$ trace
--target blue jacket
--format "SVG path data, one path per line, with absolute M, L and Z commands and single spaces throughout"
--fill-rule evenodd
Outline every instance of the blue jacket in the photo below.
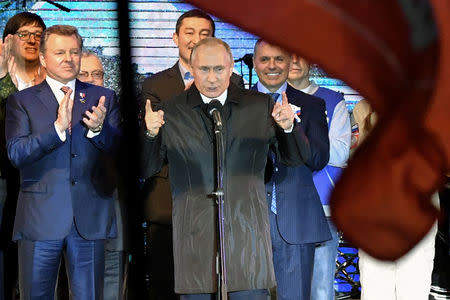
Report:
M 318 194 L 313 181 L 313 171 L 322 169 L 329 161 L 329 146 L 328 131 L 325 110 L 325 103 L 321 100 L 295 89 L 288 85 L 286 91 L 288 102 L 301 108 L 300 121 L 296 126 L 300 127 L 302 142 L 308 150 L 301 154 L 305 160 L 305 164 L 295 167 L 288 167 L 283 164 L 275 163 L 273 167 L 274 171 L 271 179 L 266 185 L 267 200 L 270 208 L 272 196 L 272 182 L 276 183 L 277 214 L 276 218 L 278 230 L 285 241 L 292 244 L 317 243 L 331 239 L 329 228 Z
M 116 231 L 112 194 L 115 187 L 114 181 L 111 177 L 111 154 L 118 142 L 120 116 L 117 100 L 114 92 L 108 89 L 77 81 L 75 87 L 71 135 L 66 132 L 66 142 L 61 141 L 54 127 L 59 104 L 46 81 L 38 85 L 11 95 L 8 99 L 6 109 L 6 135 L 8 156 L 13 164 L 20 172 L 20 187 L 13 235 L 13 239 L 49 240 L 62 239 L 69 233 L 74 222 L 80 235 L 88 240 L 115 237 Z M 96 105 L 101 96 L 106 96 L 107 115 L 100 134 L 92 138 L 86 138 L 87 129 L 82 121 L 85 111 Z

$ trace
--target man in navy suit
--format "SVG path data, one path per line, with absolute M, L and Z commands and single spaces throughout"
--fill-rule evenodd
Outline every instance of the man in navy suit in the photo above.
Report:
M 315 244 L 330 239 L 331 236 L 318 194 L 313 181 L 312 172 L 321 169 L 329 162 L 329 140 L 324 101 L 313 96 L 308 95 L 291 87 L 287 83 L 290 61 L 290 55 L 281 49 L 258 39 L 254 49 L 254 65 L 259 81 L 253 88 L 261 92 L 270 94 L 275 101 L 279 102 L 283 99 L 287 99 L 296 116 L 296 121 L 300 128 L 303 146 L 299 147 L 302 157 L 309 157 L 303 164 L 297 167 L 288 167 L 277 162 L 274 155 L 268 158 L 268 166 L 272 166 L 271 175 L 266 187 L 271 233 L 274 269 L 277 283 L 277 296 L 279 300 L 291 299 L 300 300 L 310 300 L 311 284 L 314 259 Z
M 72 299 L 102 299 L 104 266 L 104 239 L 116 236 L 116 228 L 112 195 L 115 185 L 108 171 L 108 155 L 112 155 L 118 141 L 120 117 L 116 97 L 113 91 L 76 80 L 80 67 L 82 39 L 75 27 L 63 25 L 56 25 L 46 29 L 41 37 L 40 60 L 47 72 L 46 80 L 40 84 L 12 95 L 8 98 L 6 110 L 6 135 L 8 155 L 11 161 L 20 171 L 20 189 L 14 227 L 13 239 L 18 241 L 19 271 L 21 299 L 53 299 L 59 265 L 62 253 L 65 257 Z

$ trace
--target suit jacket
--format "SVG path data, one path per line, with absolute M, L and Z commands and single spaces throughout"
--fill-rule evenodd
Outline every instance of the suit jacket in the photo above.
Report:
M 225 162 L 224 163 L 224 199 L 226 263 L 228 278 L 228 289 L 231 291 L 269 288 L 274 286 L 274 280 L 268 212 L 264 188 L 264 173 L 269 146 L 273 145 L 282 162 L 292 165 L 303 163 L 297 139 L 298 131 L 295 125 L 292 133 L 286 134 L 275 124 L 271 115 L 274 101 L 268 96 L 257 92 L 239 88 L 230 83 L 227 99 L 223 108 Z M 216 290 L 215 274 L 216 222 L 216 207 L 214 199 L 209 196 L 215 187 L 215 150 L 212 123 L 204 111 L 204 105 L 197 88 L 193 86 L 188 90 L 163 104 L 165 123 L 156 139 L 144 138 L 142 164 L 144 176 L 150 176 L 158 171 L 166 158 L 168 162 L 173 201 L 173 230 L 175 273 L 175 292 L 180 293 L 210 293 Z
M 145 191 L 148 195 L 144 204 L 144 213 L 146 219 L 157 223 L 168 224 L 172 224 L 172 201 L 170 187 L 168 177 L 168 168 L 165 164 L 160 172 L 146 181 Z M 154 109 L 160 109 L 163 103 L 171 98 L 180 94 L 184 91 L 185 87 L 183 79 L 177 62 L 174 66 L 155 74 L 144 81 L 142 87 L 142 100 L 150 99 Z M 244 88 L 244 83 L 242 77 L 234 73 L 231 75 L 231 81 L 240 87 Z
M 72 132 L 70 136 L 66 130 L 66 142 L 61 141 L 54 126 L 59 105 L 46 80 L 38 85 L 11 95 L 8 99 L 6 109 L 6 135 L 8 156 L 13 164 L 20 172 L 20 188 L 13 235 L 13 239 L 50 240 L 63 238 L 70 232 L 73 221 L 80 235 L 88 240 L 115 237 L 116 229 L 112 196 L 115 185 L 109 171 L 109 156 L 118 143 L 120 115 L 115 93 L 108 89 L 81 82 L 77 80 L 74 93 L 74 103 L 72 115 Z M 101 132 L 93 138 L 86 138 L 87 129 L 82 121 L 85 111 L 98 104 L 98 100 L 104 94 L 107 113 Z
M 301 108 L 299 127 L 301 140 L 303 152 L 301 154 L 305 159 L 302 165 L 294 167 L 289 167 L 278 162 L 274 163 L 274 171 L 271 180 L 266 184 L 267 200 L 270 206 L 272 195 L 272 183 L 275 182 L 276 186 L 277 211 L 276 220 L 279 232 L 285 241 L 291 244 L 316 243 L 331 239 L 331 235 L 321 202 L 313 181 L 313 171 L 321 169 L 327 165 L 329 158 L 329 148 L 328 127 L 325 112 L 326 108 L 323 100 L 299 91 L 288 85 L 286 91 L 288 102 Z

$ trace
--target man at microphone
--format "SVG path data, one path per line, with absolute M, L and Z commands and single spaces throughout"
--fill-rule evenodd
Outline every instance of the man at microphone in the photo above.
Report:
M 190 62 L 194 77 L 194 84 L 185 92 L 163 104 L 162 110 L 152 111 L 150 100 L 146 103 L 145 124 L 142 156 L 143 177 L 148 177 L 159 171 L 165 159 L 168 161 L 173 202 L 173 224 L 175 275 L 175 292 L 182 295 L 180 299 L 211 299 L 217 290 L 215 271 L 215 261 L 217 240 L 216 231 L 217 226 L 215 201 L 210 195 L 215 189 L 215 155 L 213 123 L 205 106 L 214 99 L 220 102 L 225 154 L 224 165 L 224 230 L 225 258 L 227 273 L 227 287 L 230 299 L 266 299 L 269 288 L 275 286 L 270 237 L 270 231 L 264 185 L 264 174 L 269 146 L 273 146 L 279 160 L 289 165 L 297 165 L 309 158 L 299 156 L 303 151 L 298 129 L 294 122 L 294 114 L 286 99 L 276 105 L 268 95 L 239 88 L 229 81 L 232 73 L 233 59 L 229 45 L 217 38 L 205 38 L 196 44 L 191 53 Z

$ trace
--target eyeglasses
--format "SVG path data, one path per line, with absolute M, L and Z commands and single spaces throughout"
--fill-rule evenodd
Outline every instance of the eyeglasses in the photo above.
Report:
M 31 35 L 33 35 L 36 41 L 40 41 L 42 36 L 42 32 L 36 32 L 22 31 L 18 31 L 20 32 L 16 32 L 16 34 L 22 42 L 23 41 L 28 41 L 31 37 Z
M 91 72 L 80 72 L 78 75 L 78 79 L 80 79 L 82 81 L 86 80 L 89 76 L 89 75 L 94 79 L 99 80 L 103 79 L 104 75 L 104 72 L 99 70 L 95 70 Z

